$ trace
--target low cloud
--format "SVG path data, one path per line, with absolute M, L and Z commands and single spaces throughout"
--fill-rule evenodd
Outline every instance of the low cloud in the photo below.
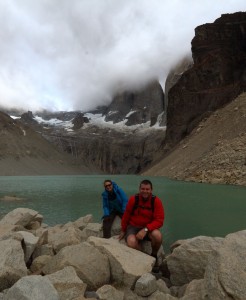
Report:
M 245 6 L 245 0 L 219 0 L 215 1 L 207 0 L 155 0 L 151 1 L 145 0 L 44 0 L 40 1 L 26 0 L 0 0 L 0 34 L 1 38 L 0 57 L 0 105 L 9 108 L 21 108 L 35 111 L 39 109 L 62 110 L 88 110 L 100 105 L 109 103 L 114 92 L 121 89 L 141 86 L 151 79 L 155 78 L 163 82 L 172 66 L 185 55 L 190 54 L 191 41 L 194 36 L 194 28 L 205 23 L 213 22 L 223 13 L 230 13 L 243 10 Z

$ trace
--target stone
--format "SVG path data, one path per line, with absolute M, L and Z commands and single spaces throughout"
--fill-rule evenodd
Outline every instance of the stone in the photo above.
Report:
M 60 300 L 72 300 L 82 295 L 83 296 L 85 292 L 87 286 L 77 275 L 75 270 L 72 266 L 68 266 L 63 269 L 52 274 L 46 276 L 57 290 L 60 297 Z
M 57 226 L 52 229 L 48 229 L 48 243 L 53 246 L 55 253 L 59 252 L 60 250 L 66 246 L 71 245 L 79 244 L 82 240 L 82 234 L 81 230 L 71 223 L 70 226 L 65 226 L 65 225 L 61 227 Z
M 166 257 L 167 265 L 171 275 L 170 278 L 172 284 L 177 286 L 181 286 L 188 283 L 194 279 L 202 279 L 204 276 L 205 270 L 208 263 L 208 259 L 212 252 L 218 249 L 223 243 L 223 238 L 215 238 L 203 236 L 199 236 L 190 239 L 179 241 L 180 245 L 174 249 L 172 253 Z
M 100 287 L 96 292 L 99 297 L 100 300 L 123 300 L 124 298 L 124 293 L 118 290 L 112 286 L 110 285 L 105 285 L 101 287 Z
M 18 235 L 19 234 L 23 237 L 23 241 L 22 246 L 23 246 L 24 254 L 25 263 L 27 263 L 29 260 L 35 249 L 38 242 L 39 238 L 33 235 L 32 233 L 24 231 L 18 231 Z
M 38 212 L 28 208 L 16 208 L 3 217 L 0 221 L 0 225 L 6 225 L 4 224 L 15 225 L 20 225 L 24 227 L 28 226 L 29 223 L 35 220 L 35 217 L 38 216 Z
M 149 296 L 154 293 L 157 289 L 157 286 L 156 279 L 152 274 L 148 273 L 144 274 L 136 281 L 135 288 L 134 290 L 137 295 L 145 297 Z
M 92 223 L 93 219 L 93 216 L 90 214 L 87 215 L 82 217 L 81 217 L 72 223 L 76 226 L 81 230 L 82 230 L 89 224 L 87 223 Z
M 92 236 L 88 238 L 88 242 L 93 245 L 108 257 L 110 264 L 111 276 L 112 280 L 127 287 L 133 288 L 137 279 L 144 274 L 151 272 L 153 266 L 155 262 L 154 258 L 139 251 L 128 247 L 122 244 L 117 240 L 112 238 L 110 239 L 105 239 Z
M 10 239 L 0 241 L 0 291 L 9 288 L 22 277 L 27 275 L 27 270 L 26 265 L 24 259 L 24 253 L 22 248 L 21 241 L 13 238 L 8 238 Z
M 88 289 L 94 290 L 105 284 L 108 284 L 110 280 L 110 269 L 109 260 L 106 255 L 101 253 L 97 248 L 86 242 L 81 243 L 76 245 L 67 246 L 62 249 L 46 264 L 42 270 L 44 274 L 51 274 L 62 269 L 67 266 L 73 266 L 78 276 L 82 281 L 88 285 Z
M 56 290 L 49 280 L 49 279 L 44 277 L 40 275 L 34 275 L 32 276 L 26 276 L 17 281 L 13 286 L 9 289 L 4 297 L 5 300 L 21 299 L 26 300 L 59 300 L 60 298 L 57 291 Z

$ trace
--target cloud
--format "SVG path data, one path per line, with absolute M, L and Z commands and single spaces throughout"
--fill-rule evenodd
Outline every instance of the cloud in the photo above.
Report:
M 213 22 L 223 13 L 229 13 L 243 10 L 245 6 L 245 0 L 219 0 L 215 1 L 207 0 L 116 0 L 41 0 L 37 1 L 29 0 L 0 0 L 0 35 L 1 39 L 0 56 L 0 105 L 10 108 L 15 107 L 27 109 L 35 111 L 42 108 L 57 110 L 87 110 L 103 104 L 108 104 L 114 92 L 118 90 L 142 85 L 152 78 L 156 78 L 163 82 L 174 63 L 190 52 L 191 44 L 195 27 L 205 23 Z

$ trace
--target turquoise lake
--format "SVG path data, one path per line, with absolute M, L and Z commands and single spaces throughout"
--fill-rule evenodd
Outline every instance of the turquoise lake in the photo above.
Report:
M 101 222 L 102 210 L 101 194 L 103 190 L 103 183 L 104 179 L 111 179 L 124 189 L 128 196 L 137 193 L 139 184 L 142 179 L 150 179 L 153 184 L 153 193 L 161 198 L 163 202 L 165 210 L 165 221 L 162 230 L 164 238 L 164 248 L 167 253 L 169 250 L 169 246 L 178 239 L 185 239 L 200 235 L 224 237 L 228 233 L 246 229 L 246 187 L 223 185 L 217 185 L 193 183 L 171 180 L 164 177 L 146 177 L 131 175 L 119 175 L 115 176 L 95 175 L 82 175 L 78 176 L 0 176 L 0 198 L 7 196 L 16 196 L 24 199 L 19 201 L 0 201 L 0 217 L 18 207 L 25 207 L 33 209 L 37 211 L 44 216 L 44 223 L 50 225 L 61 224 L 78 219 L 78 218 L 87 214 L 92 214 L 95 222 Z

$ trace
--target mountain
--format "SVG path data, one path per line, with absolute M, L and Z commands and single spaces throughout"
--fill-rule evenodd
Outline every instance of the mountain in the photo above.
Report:
M 82 174 L 103 173 L 97 168 L 83 164 L 83 162 L 76 159 L 64 152 L 59 151 L 38 133 L 28 126 L 17 120 L 12 119 L 11 117 L 1 111 L 0 113 L 0 175 L 6 176 L 11 175 L 52 175 L 75 174 Z
M 142 175 L 155 176 L 164 176 L 180 180 L 200 182 L 217 183 L 241 185 L 246 186 L 246 93 L 243 93 L 226 106 L 215 111 L 207 118 L 201 121 L 195 129 L 187 136 L 183 140 L 179 142 L 170 154 L 161 160 L 154 166 L 142 173 Z
M 233 14 L 224 14 L 213 23 L 206 24 L 199 26 L 195 29 L 195 36 L 191 42 L 192 48 L 193 65 L 184 72 L 175 85 L 172 86 L 168 93 L 167 122 L 167 129 L 165 143 L 166 152 L 174 146 L 194 129 L 202 119 L 206 118 L 210 113 L 230 102 L 241 93 L 246 90 L 246 12 L 238 12 Z

